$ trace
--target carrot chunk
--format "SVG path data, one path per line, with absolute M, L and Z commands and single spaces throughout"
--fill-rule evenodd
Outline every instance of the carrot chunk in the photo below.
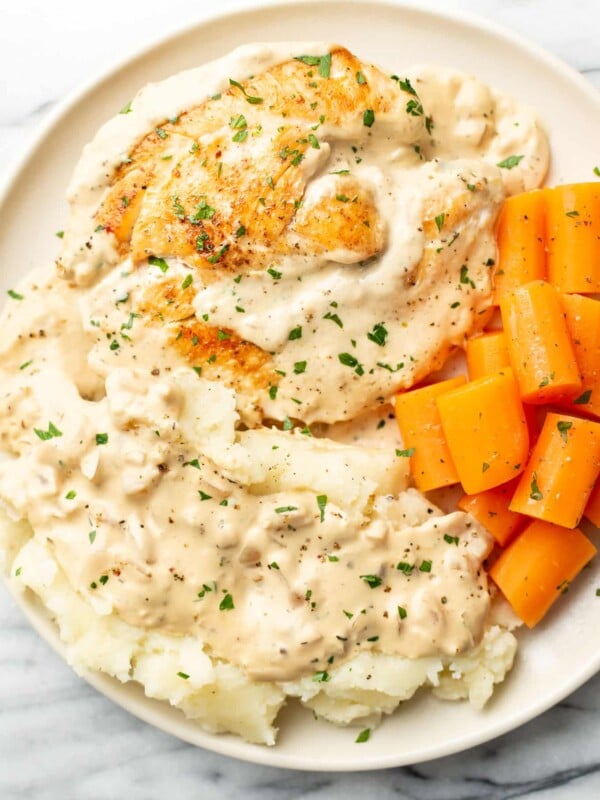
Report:
M 509 510 L 509 504 L 519 480 L 518 478 L 504 484 L 474 495 L 464 495 L 457 503 L 458 508 L 469 513 L 483 525 L 492 535 L 500 546 L 504 547 L 527 522 L 527 518 L 520 514 Z
M 445 440 L 436 403 L 437 397 L 464 384 L 466 380 L 464 376 L 454 378 L 397 395 L 395 399 L 395 412 L 404 446 L 411 455 L 411 470 L 417 489 L 425 491 L 457 483 L 459 479 Z
M 600 470 L 600 423 L 557 413 L 548 413 L 541 431 L 519 483 L 510 505 L 510 510 L 548 521 L 567 528 L 574 528 L 579 522 Z
M 545 225 L 545 190 L 536 190 L 515 195 L 506 199 L 501 210 L 497 228 L 498 264 L 494 277 L 496 305 L 511 290 L 530 281 L 546 278 Z
M 503 331 L 494 331 L 467 340 L 466 347 L 466 355 L 469 378 L 473 380 L 495 372 L 510 365 L 506 339 Z
M 463 487 L 468 494 L 476 494 L 506 482 L 520 473 L 524 467 L 528 452 L 529 442 L 528 428 L 512 370 L 508 368 L 492 375 L 483 377 L 440 395 L 437 400 L 443 431 L 454 463 Z
M 600 528 L 600 481 L 597 482 L 589 498 L 584 511 L 584 516 L 597 527 Z
M 489 574 L 518 615 L 529 628 L 533 627 L 542 619 L 559 596 L 565 593 L 570 583 L 597 552 L 595 547 L 579 529 L 566 529 L 547 522 L 537 520 L 530 523 L 502 553 L 490 569 Z
M 546 221 L 548 280 L 563 292 L 584 294 L 600 292 L 600 182 L 559 186 L 546 192 Z
M 567 401 L 560 402 L 564 407 L 568 407 L 572 411 L 578 411 L 600 417 L 600 301 L 577 294 L 564 294 L 559 297 L 565 314 L 568 329 L 572 340 L 576 358 L 582 379 L 582 388 L 581 393 Z
M 557 291 L 548 282 L 534 281 L 514 290 L 504 297 L 501 304 L 502 315 L 511 364 L 515 372 L 523 402 L 544 403 L 563 396 L 574 396 L 581 391 L 582 383 L 573 347 Z

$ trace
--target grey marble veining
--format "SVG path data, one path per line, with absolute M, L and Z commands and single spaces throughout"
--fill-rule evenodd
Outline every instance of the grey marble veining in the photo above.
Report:
M 119 797 L 135 800 L 194 798 L 228 800 L 340 800 L 345 797 L 405 800 L 597 800 L 600 796 L 600 674 L 554 709 L 520 729 L 464 754 L 401 769 L 348 775 L 290 772 L 246 764 L 193 748 L 135 719 L 81 681 L 30 628 L 0 585 L 0 800 L 102 800 Z M 50 109 L 68 92 L 135 47 L 201 17 L 204 1 L 170 0 L 166 3 L 108 0 L 96 5 L 68 0 L 50 3 L 39 0 L 3 0 L 0 6 L 0 181 L 23 151 Z M 428 6 L 474 12 L 513 28 L 575 66 L 600 88 L 600 1 L 591 0 L 436 0 Z M 220 8 L 236 6 L 236 0 L 221 0 Z

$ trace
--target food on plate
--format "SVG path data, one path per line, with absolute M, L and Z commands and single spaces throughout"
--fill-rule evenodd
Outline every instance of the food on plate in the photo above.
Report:
M 232 731 L 254 742 L 274 744 L 278 711 L 290 697 L 337 725 L 372 723 L 426 685 L 438 696 L 483 706 L 514 663 L 518 618 L 534 625 L 554 601 L 553 577 L 569 582 L 595 551 L 577 529 L 561 540 L 554 524 L 530 521 L 531 506 L 514 509 L 524 475 L 536 474 L 551 522 L 578 524 L 582 513 L 595 517 L 591 491 L 600 463 L 576 467 L 577 504 L 566 519 L 561 461 L 566 453 L 575 463 L 600 426 L 576 412 L 593 414 L 599 365 L 586 320 L 597 320 L 596 299 L 565 300 L 549 282 L 534 235 L 561 237 L 560 253 L 574 253 L 569 231 L 547 228 L 546 191 L 537 192 L 549 164 L 546 136 L 533 113 L 469 76 L 441 68 L 419 67 L 391 76 L 338 46 L 304 43 L 244 46 L 223 59 L 146 87 L 101 129 L 84 151 L 69 190 L 70 212 L 57 267 L 38 269 L 9 293 L 0 345 L 1 558 L 15 588 L 34 592 L 55 620 L 73 665 L 141 683 L 147 695 L 168 701 L 212 732 Z M 577 409 L 547 436 L 550 413 L 530 454 L 537 428 L 522 403 L 549 395 L 524 394 L 515 352 L 543 353 L 544 337 L 509 325 L 505 304 L 537 292 L 552 297 L 557 315 L 543 331 L 561 330 L 576 378 L 566 383 L 558 366 L 547 380 Z M 451 354 L 468 342 L 470 378 L 434 375 Z M 488 331 L 504 261 L 507 269 L 502 304 L 506 333 Z M 471 494 L 458 503 L 422 493 L 459 483 Z M 555 559 L 552 573 L 543 576 L 531 553 Z M 572 188 L 583 215 L 595 194 Z M 564 564 L 562 542 L 576 543 Z M 519 242 L 510 242 L 511 226 L 519 227 Z M 520 267 L 519 251 L 536 265 Z

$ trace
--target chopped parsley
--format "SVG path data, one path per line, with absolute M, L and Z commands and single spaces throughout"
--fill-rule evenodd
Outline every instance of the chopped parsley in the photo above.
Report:
M 222 257 L 229 249 L 229 244 L 224 244 L 216 254 L 214 254 L 208 258 L 209 263 L 213 264 L 219 262 Z
M 100 575 L 99 581 L 102 585 L 106 585 L 109 579 L 109 576 L 107 575 L 102 575 L 101 577 Z
M 380 586 L 382 582 L 381 578 L 375 575 L 369 574 L 360 575 L 360 579 L 362 580 L 372 589 L 376 588 Z
M 182 282 L 181 287 L 181 288 L 185 290 L 186 289 L 193 283 L 193 277 L 191 273 L 186 276 Z
M 592 392 L 591 390 L 587 390 L 580 395 L 580 396 L 573 400 L 573 404 L 588 404 L 590 400 Z
M 258 97 L 249 95 L 242 85 L 238 82 L 230 78 L 229 80 L 229 84 L 241 90 L 247 102 L 254 105 L 263 103 L 263 98 Z
M 235 608 L 233 599 L 232 594 L 226 593 L 219 605 L 219 610 L 223 611 L 224 610 L 231 610 Z
M 119 114 L 127 114 L 132 112 L 131 102 L 133 101 L 129 100 L 131 101 L 127 102 L 125 106 L 123 106 L 119 112 Z
M 178 196 L 172 196 L 173 213 L 179 220 L 183 221 L 185 218 L 185 210 L 179 200 Z
M 105 445 L 108 443 L 109 439 L 109 434 L 107 433 L 97 433 L 95 436 L 96 445 Z
M 537 475 L 534 471 L 532 478 L 530 488 L 530 499 L 535 501 L 539 501 L 543 499 L 543 494 L 540 490 L 537 481 Z
M 579 215 L 579 212 L 576 210 L 571 210 L 573 211 L 566 212 L 566 216 L 571 218 L 580 216 Z
M 348 367 L 353 368 L 356 374 L 360 376 L 364 375 L 364 369 L 356 357 L 349 353 L 346 352 L 338 354 L 338 358 L 341 364 Z
M 287 506 L 279 507 L 275 509 L 275 513 L 280 514 L 291 512 L 297 510 L 298 510 L 298 508 L 290 505 Z
M 343 328 L 343 324 L 339 316 L 335 313 L 327 312 L 323 317 L 323 319 L 325 319 L 329 320 L 333 322 L 341 328 Z
M 410 575 L 414 569 L 414 565 L 412 565 L 407 562 L 402 561 L 397 564 L 396 569 L 406 575 Z
M 517 166 L 524 157 L 524 155 L 510 155 L 505 159 L 497 163 L 498 167 L 506 169 L 512 169 Z
M 413 456 L 415 452 L 415 447 L 410 447 L 412 448 L 404 449 L 396 449 L 396 456 L 401 457 L 409 458 Z
M 236 129 L 243 129 L 247 127 L 247 121 L 244 115 L 240 114 L 239 116 L 235 117 L 231 117 L 229 124 L 231 128 Z
M 269 396 L 271 400 L 275 400 L 277 396 L 278 390 L 278 386 L 276 385 L 270 385 L 268 390 Z
M 155 127 L 155 132 L 159 138 L 163 140 L 167 138 L 168 137 L 168 133 L 162 128 L 161 127 L 157 127 L 156 129 Z
M 19 301 L 24 299 L 23 295 L 17 292 L 10 288 L 7 292 L 8 296 L 15 300 Z
M 202 197 L 195 213 L 191 218 L 190 216 L 190 222 L 196 223 L 202 220 L 211 220 L 217 210 L 206 202 L 206 197 Z
M 327 495 L 318 495 L 316 498 L 317 506 L 319 510 L 320 514 L 320 522 L 323 523 L 324 521 L 325 511 L 328 501 Z
M 325 670 L 319 671 L 314 674 L 312 680 L 315 682 L 327 682 L 331 679 L 329 673 Z
M 204 501 L 212 499 L 212 496 L 208 494 L 201 490 L 199 490 L 198 493 L 200 497 L 201 501 Z
M 372 331 L 367 333 L 367 338 L 371 341 L 380 346 L 384 346 L 388 335 L 388 332 L 383 323 L 379 323 L 373 326 Z
M 305 372 L 306 371 L 307 361 L 299 361 L 294 363 L 294 373 L 297 374 L 301 374 Z
M 246 230 L 245 226 L 241 225 L 240 225 L 238 229 L 236 230 L 235 235 L 236 238 L 240 238 L 244 236 L 246 234 Z
M 363 743 L 368 741 L 370 737 L 371 733 L 371 728 L 366 728 L 360 732 L 355 740 L 355 743 Z
M 457 536 L 452 536 L 448 534 L 444 534 L 444 541 L 449 544 L 453 544 L 457 546 L 459 542 L 459 537 Z
M 292 341 L 295 340 L 302 338 L 302 326 L 297 326 L 291 330 L 290 331 L 288 335 L 288 340 Z
M 177 676 L 185 680 L 188 680 L 190 676 L 186 673 L 181 671 L 177 671 Z
M 441 214 L 435 216 L 435 223 L 439 233 L 440 232 L 441 232 L 445 219 L 445 213 L 441 213 Z
M 466 284 L 471 286 L 471 288 L 476 289 L 475 284 L 468 274 L 468 269 L 467 265 L 462 265 L 460 272 L 460 284 Z
M 274 280 L 278 280 L 282 278 L 282 273 L 278 271 L 273 268 L 269 268 L 268 267 L 267 272 Z
M 426 573 L 427 573 L 431 572 L 432 562 L 431 560 L 423 560 L 420 565 L 419 567 L 419 571 Z
M 34 428 L 34 431 L 40 440 L 45 441 L 55 438 L 62 437 L 63 433 L 55 426 L 53 422 L 49 422 L 48 430 L 46 431 L 40 429 Z
M 197 469 L 201 469 L 201 466 L 198 458 L 194 459 L 183 463 L 183 466 L 191 466 Z
M 375 120 L 375 115 L 373 109 L 368 109 L 363 112 L 363 125 L 370 128 L 374 124 Z
M 93 544 L 95 540 L 96 536 L 96 530 L 91 530 L 90 532 L 89 530 L 88 536 L 90 544 Z
M 61 239 L 64 238 L 64 231 L 62 230 L 58 230 L 60 231 L 56 231 L 55 236 Z
M 363 73 L 361 71 L 357 71 L 356 74 L 356 81 L 359 85 L 363 85 L 367 82 L 365 77 Z
M 320 149 L 320 145 L 318 140 L 316 136 L 312 133 L 308 135 L 308 141 L 313 149 Z
M 564 442 L 567 443 L 568 441 L 568 436 L 567 432 L 572 426 L 572 422 L 568 422 L 562 420 L 557 422 L 557 428 Z
M 69 490 L 65 496 L 65 499 L 70 500 L 75 499 L 75 498 L 77 495 L 76 491 L 72 490 Z
M 240 143 L 244 142 L 248 136 L 248 130 L 245 128 L 236 132 L 232 138 L 232 142 Z
M 148 259 L 149 265 L 156 266 L 164 273 L 169 269 L 168 265 L 164 258 L 160 258 L 152 255 Z
M 397 608 L 398 614 L 401 620 L 405 620 L 407 616 L 407 612 L 405 608 L 401 606 L 397 606 Z
M 328 555 L 327 557 L 329 562 L 339 562 L 339 557 L 338 557 L 334 555 Z
M 317 66 L 319 76 L 326 78 L 330 77 L 331 64 L 332 58 L 331 53 L 319 56 L 307 55 L 303 55 L 295 57 L 295 60 L 303 63 L 308 66 Z
M 19 370 L 23 370 L 25 369 L 33 363 L 33 360 L 29 360 L 23 363 L 19 366 Z

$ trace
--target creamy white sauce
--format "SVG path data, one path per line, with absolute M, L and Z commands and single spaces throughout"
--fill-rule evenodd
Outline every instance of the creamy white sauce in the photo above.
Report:
M 328 670 L 364 648 L 409 657 L 466 652 L 481 639 L 488 618 L 489 598 L 483 564 L 490 538 L 462 512 L 444 516 L 415 491 L 406 492 L 407 462 L 394 454 L 391 420 L 382 431 L 373 415 L 332 427 L 315 424 L 312 433 L 234 430 L 247 402 L 217 383 L 199 380 L 168 343 L 163 330 L 137 315 L 136 305 L 146 288 L 165 278 L 159 270 L 120 263 L 112 236 L 94 230 L 94 215 L 109 186 L 116 167 L 146 130 L 226 87 L 229 77 L 243 79 L 300 52 L 326 52 L 327 44 L 300 44 L 246 46 L 222 60 L 144 89 L 131 103 L 131 111 L 110 121 L 86 149 L 69 190 L 71 211 L 58 278 L 48 269 L 26 279 L 3 313 L 0 358 L 0 443 L 11 459 L 0 465 L 0 497 L 14 516 L 27 518 L 40 538 L 50 543 L 71 584 L 105 614 L 114 610 L 129 623 L 179 634 L 194 633 L 218 657 L 239 665 L 254 679 L 283 680 Z M 351 250 L 332 250 L 319 257 L 287 256 L 279 260 L 280 280 L 258 271 L 237 282 L 222 276 L 196 292 L 195 311 L 273 354 L 273 367 L 283 373 L 276 396 L 261 400 L 261 415 L 320 423 L 351 419 L 380 402 L 384 419 L 390 393 L 434 368 L 474 325 L 490 304 L 490 260 L 496 256 L 492 225 L 504 192 L 538 184 L 545 170 L 548 149 L 533 116 L 465 76 L 429 68 L 411 73 L 435 132 L 416 141 L 414 118 L 396 126 L 382 120 L 378 136 L 361 124 L 353 130 L 322 129 L 323 146 L 306 159 L 308 207 L 345 180 L 330 173 L 348 168 L 372 197 L 380 218 L 383 253 L 362 266 Z M 424 216 L 441 213 L 469 184 L 475 197 L 468 218 L 447 230 L 442 221 L 429 240 L 421 228 Z M 433 270 L 419 264 L 426 246 L 443 253 Z M 180 259 L 169 259 L 169 275 L 184 279 L 190 270 Z M 497 168 L 496 162 L 513 153 L 524 157 L 511 171 Z M 299 325 L 303 336 L 288 336 Z

